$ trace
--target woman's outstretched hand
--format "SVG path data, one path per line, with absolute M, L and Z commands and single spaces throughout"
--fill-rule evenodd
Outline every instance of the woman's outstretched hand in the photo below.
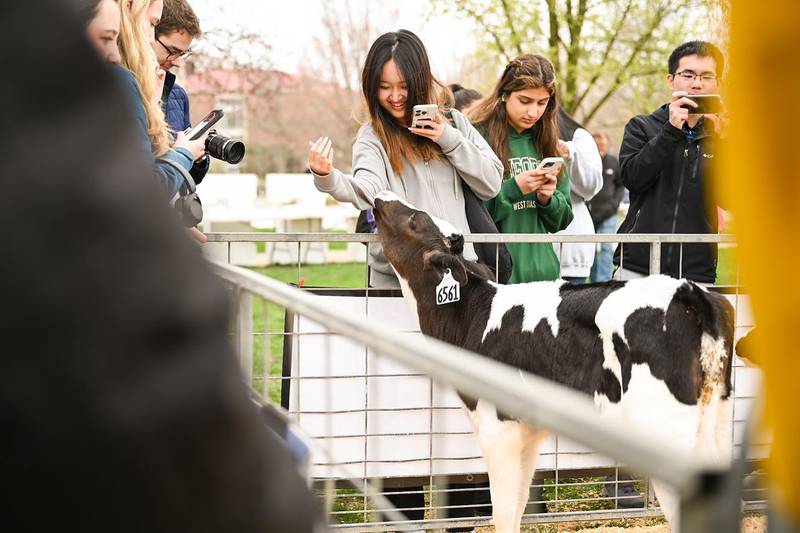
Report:
M 309 142 L 310 147 L 308 157 L 308 165 L 310 170 L 314 173 L 321 176 L 328 175 L 333 169 L 333 149 L 331 140 L 327 137 L 320 137 L 314 142 Z

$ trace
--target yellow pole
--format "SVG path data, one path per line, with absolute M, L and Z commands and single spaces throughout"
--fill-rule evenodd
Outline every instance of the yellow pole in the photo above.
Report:
M 800 10 L 797 0 L 773 0 L 769 2 L 734 0 L 732 14 L 730 72 L 726 91 L 731 118 L 728 141 L 715 182 L 735 214 L 743 282 L 750 294 L 758 332 L 754 337 L 756 353 L 765 373 L 766 406 L 765 422 L 773 431 L 774 443 L 768 464 L 772 503 L 796 523 L 800 523 L 800 356 L 800 205 L 800 29 L 797 16 Z

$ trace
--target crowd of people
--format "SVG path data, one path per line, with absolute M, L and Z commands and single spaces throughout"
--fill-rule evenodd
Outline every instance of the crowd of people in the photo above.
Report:
M 189 126 L 189 111 L 187 94 L 175 82 L 175 76 L 170 70 L 180 66 L 189 53 L 192 40 L 201 34 L 199 23 L 192 9 L 185 0 L 78 0 L 87 36 L 102 61 L 106 63 L 127 97 L 128 108 L 135 118 L 139 134 L 137 148 L 151 163 L 153 177 L 164 192 L 165 200 L 173 203 L 191 187 L 200 182 L 209 168 L 209 159 L 205 151 L 207 132 L 193 139 L 188 139 L 185 132 Z M 200 243 L 205 242 L 205 236 L 193 226 L 188 230 Z
M 721 136 L 725 119 L 718 114 L 692 114 L 695 103 L 686 95 L 716 93 L 725 62 L 714 44 L 694 40 L 678 47 L 668 59 L 667 80 L 672 91 L 671 102 L 646 117 L 634 117 L 626 127 L 618 160 L 608 152 L 609 138 L 603 131 L 591 133 L 560 106 L 555 67 L 545 56 L 528 54 L 510 60 L 488 96 L 454 83 L 447 87 L 433 76 L 424 44 L 414 33 L 404 30 L 383 34 L 373 43 L 362 70 L 362 90 L 368 116 L 354 143 L 351 173 L 345 174 L 333 167 L 331 140 L 324 136 L 311 143 L 308 163 L 318 189 L 365 211 L 367 221 L 375 194 L 387 188 L 469 234 L 478 209 L 487 211 L 499 233 L 549 233 L 562 235 L 608 233 L 715 233 L 716 209 L 703 180 L 715 140 Z M 186 0 L 80 0 L 87 37 L 117 78 L 139 127 L 138 149 L 151 160 L 154 177 L 172 203 L 201 181 L 209 168 L 205 134 L 189 140 L 185 133 L 190 126 L 188 97 L 173 73 L 191 53 L 192 41 L 202 34 L 199 21 Z M 571 283 L 617 279 L 629 279 L 649 273 L 649 245 L 631 244 L 613 250 L 612 244 L 576 243 L 511 243 L 502 247 L 513 267 L 500 281 L 514 283 L 562 278 Z M 705 283 L 715 282 L 716 248 L 707 244 L 663 245 L 661 272 Z M 398 283 L 378 245 L 370 247 L 370 284 L 375 287 L 395 287 Z M 426 126 L 412 127 L 411 115 L 415 105 L 436 103 L 440 112 Z M 468 243 L 464 250 L 465 258 L 488 262 L 480 250 Z M 617 217 L 620 201 L 630 191 L 629 208 L 621 226 Z M 547 158 L 559 158 L 561 163 L 540 169 L 539 164 Z M 191 227 L 195 239 L 204 243 L 204 235 Z M 485 204 L 475 208 L 472 196 Z
M 331 139 L 323 136 L 311 143 L 308 163 L 318 190 L 368 211 L 377 192 L 388 189 L 469 234 L 471 211 L 465 199 L 465 187 L 482 199 L 499 233 L 552 234 L 637 233 L 716 233 L 716 205 L 705 182 L 706 167 L 713 156 L 715 142 L 723 135 L 726 120 L 723 113 L 692 113 L 697 103 L 687 96 L 718 93 L 725 60 L 713 43 L 692 40 L 676 48 L 668 59 L 667 77 L 672 99 L 649 116 L 634 117 L 625 128 L 619 160 L 608 151 L 609 139 L 605 132 L 590 133 L 559 104 L 556 72 L 546 56 L 525 54 L 510 61 L 487 97 L 457 84 L 446 86 L 433 77 L 423 42 L 411 32 L 402 30 L 382 35 L 373 43 L 362 72 L 362 89 L 369 116 L 355 139 L 351 172 L 346 174 L 333 167 Z M 508 283 L 559 279 L 581 283 L 625 279 L 649 274 L 649 249 L 647 244 L 631 244 L 613 249 L 612 243 L 568 243 L 552 245 L 541 243 L 509 243 L 507 247 L 514 264 Z M 716 247 L 708 244 L 663 245 L 661 273 L 713 284 L 716 271 Z M 370 248 L 371 285 L 377 287 L 397 286 L 398 282 L 377 245 Z M 441 111 L 426 126 L 412 122 L 414 105 L 436 103 Z M 621 225 L 618 218 L 619 205 L 629 192 L 629 210 Z M 560 163 L 545 169 L 539 166 L 543 159 L 561 157 Z M 479 259 L 469 244 L 463 253 L 467 259 Z

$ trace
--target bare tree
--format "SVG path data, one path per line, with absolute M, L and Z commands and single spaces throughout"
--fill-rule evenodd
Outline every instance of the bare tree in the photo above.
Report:
M 326 135 L 333 139 L 337 168 L 349 169 L 352 143 L 361 122 L 366 119 L 361 90 L 361 73 L 369 48 L 378 34 L 378 25 L 381 20 L 391 20 L 393 13 L 373 12 L 374 4 L 366 0 L 346 0 L 341 2 L 323 2 L 321 16 L 322 32 L 314 38 L 314 57 L 301 71 L 303 90 L 308 97 L 308 104 L 314 111 L 316 131 L 311 137 Z

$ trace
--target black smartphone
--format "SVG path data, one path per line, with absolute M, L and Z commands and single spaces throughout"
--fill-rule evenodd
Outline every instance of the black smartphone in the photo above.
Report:
M 222 118 L 224 115 L 223 109 L 214 109 L 197 124 L 188 131 L 186 135 L 189 140 L 194 140 L 200 137 Z
M 720 95 L 714 94 L 705 94 L 703 95 L 687 95 L 684 97 L 697 103 L 697 107 L 685 106 L 689 111 L 689 114 L 717 114 L 724 111 L 724 106 Z

